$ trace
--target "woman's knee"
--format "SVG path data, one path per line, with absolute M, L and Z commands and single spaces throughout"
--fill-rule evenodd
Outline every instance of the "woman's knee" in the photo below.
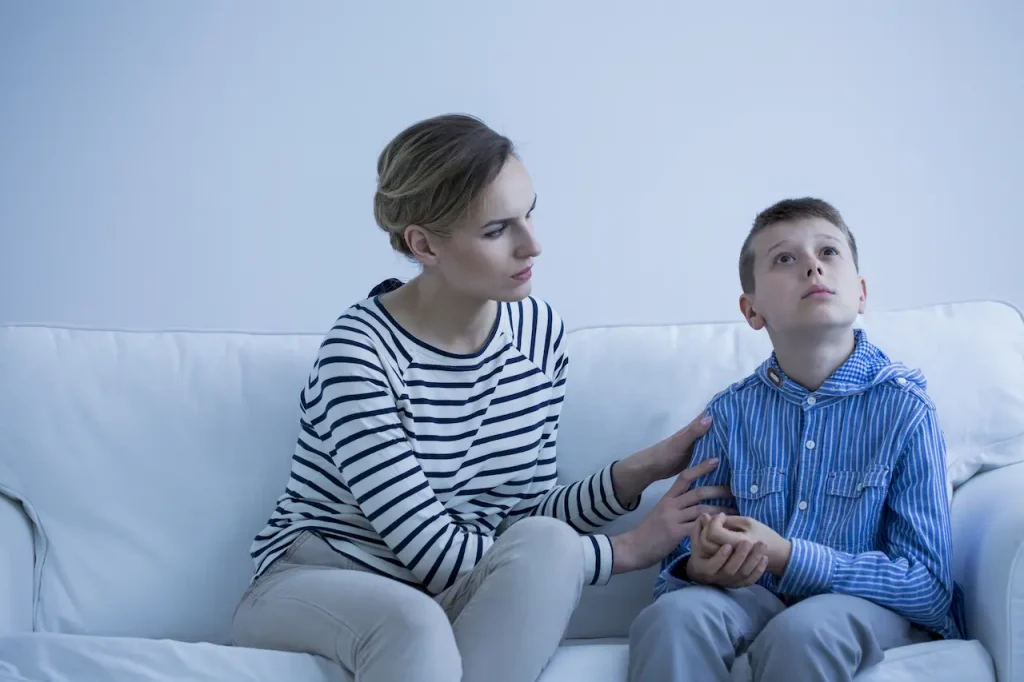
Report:
M 536 566 L 539 574 L 553 575 L 582 578 L 583 566 L 583 547 L 580 535 L 566 523 L 557 519 L 545 517 L 531 517 L 514 523 L 504 534 L 509 547 L 506 560 L 520 563 L 526 566 Z
M 351 671 L 384 671 L 409 678 L 445 682 L 456 682 L 461 679 L 461 660 L 450 621 L 439 604 L 422 592 L 384 577 L 357 571 L 312 568 L 291 570 L 275 578 L 275 582 L 257 595 L 245 598 L 236 613 L 233 625 L 235 643 L 241 646 L 315 654 L 334 660 Z

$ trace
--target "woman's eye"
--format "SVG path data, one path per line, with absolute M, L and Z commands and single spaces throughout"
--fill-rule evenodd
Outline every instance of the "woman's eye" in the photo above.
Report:
M 489 232 L 485 233 L 485 238 L 496 238 L 500 236 L 504 233 L 507 228 L 507 225 L 503 225 L 498 228 Z

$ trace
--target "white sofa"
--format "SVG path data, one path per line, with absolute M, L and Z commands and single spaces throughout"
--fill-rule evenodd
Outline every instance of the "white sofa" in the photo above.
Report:
M 225 645 L 233 610 L 250 577 L 249 542 L 263 525 L 286 480 L 297 427 L 298 391 L 314 357 L 320 335 L 109 331 L 0 326 L 0 680 L 147 682 L 235 680 L 315 682 L 350 679 L 340 668 L 313 656 L 236 648 Z M 858 676 L 861 681 L 899 680 L 1024 682 L 1024 327 L 1019 312 L 999 303 L 977 302 L 867 315 L 862 321 L 871 339 L 895 357 L 925 370 L 947 434 L 955 536 L 955 574 L 966 590 L 971 640 L 927 643 L 889 652 L 883 664 Z M 739 323 L 587 329 L 570 333 L 570 380 L 559 444 L 560 477 L 568 482 L 652 442 L 686 423 L 716 391 L 752 370 L 769 352 L 768 340 Z M 542 682 L 624 680 L 627 651 L 624 642 L 632 619 L 650 600 L 654 570 L 615 577 L 609 586 L 588 590 Z M 666 487 L 667 482 L 646 492 L 641 509 L 611 526 L 617 532 L 637 523 Z

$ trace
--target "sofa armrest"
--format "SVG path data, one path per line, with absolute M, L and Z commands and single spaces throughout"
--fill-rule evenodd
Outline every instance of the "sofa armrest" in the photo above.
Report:
M 0 635 L 29 632 L 33 631 L 34 581 L 34 544 L 31 524 L 19 502 L 7 496 L 0 490 L 0 572 Z
M 957 490 L 953 497 L 952 522 L 954 545 L 954 575 L 964 588 L 968 636 L 981 642 L 992 656 L 999 682 L 1024 682 L 1024 462 L 976 475 Z

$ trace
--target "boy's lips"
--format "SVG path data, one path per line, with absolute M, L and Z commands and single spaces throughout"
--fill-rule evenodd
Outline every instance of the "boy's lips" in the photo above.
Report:
M 823 285 L 814 285 L 801 297 L 805 299 L 812 296 L 829 296 L 834 295 L 835 292 L 829 288 Z

